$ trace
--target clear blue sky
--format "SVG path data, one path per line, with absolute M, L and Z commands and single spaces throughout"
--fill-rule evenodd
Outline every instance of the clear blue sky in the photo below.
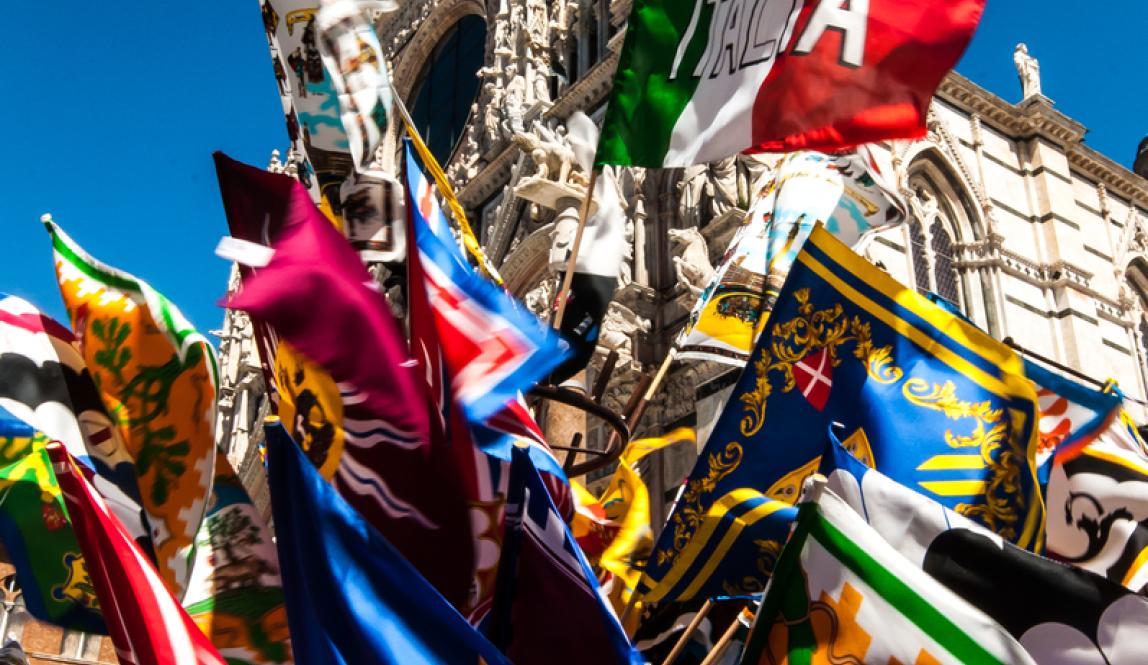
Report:
M 7 9 L 3 68 L 6 103 L 0 105 L 5 150 L 0 163 L 0 228 L 3 232 L 0 290 L 25 297 L 55 317 L 65 318 L 52 267 L 48 238 L 37 220 L 46 211 L 97 258 L 142 277 L 171 298 L 202 331 L 219 327 L 223 312 L 214 304 L 225 290 L 228 266 L 213 255 L 214 245 L 227 232 L 210 155 L 216 148 L 252 164 L 265 165 L 272 148 L 285 149 L 287 141 L 256 0 L 208 0 L 201 2 L 134 2 L 125 4 L 17 2 Z M 1143 54 L 1148 35 L 1148 6 L 1141 0 L 1114 0 L 1085 9 L 1069 0 L 990 0 L 982 26 L 957 71 L 1013 103 L 1021 96 L 1011 56 L 1017 41 L 1024 41 L 1041 63 L 1045 91 L 1061 111 L 1090 127 L 1087 143 L 1128 167 L 1137 143 L 1148 131 L 1148 81 Z

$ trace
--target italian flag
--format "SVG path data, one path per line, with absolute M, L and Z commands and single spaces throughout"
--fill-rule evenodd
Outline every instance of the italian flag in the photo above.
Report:
M 801 505 L 793 535 L 785 547 L 768 588 L 741 661 L 742 665 L 785 663 L 895 663 L 923 665 L 966 663 L 1031 665 L 1031 657 L 1003 627 L 938 582 L 884 541 L 849 505 L 823 486 L 823 478 L 806 491 L 806 502 Z
M 924 136 L 927 107 L 937 86 L 963 53 L 982 15 L 986 0 L 634 0 L 596 159 L 596 163 L 648 167 L 683 166 L 717 160 L 746 150 L 784 152 L 805 149 L 832 152 L 875 141 Z

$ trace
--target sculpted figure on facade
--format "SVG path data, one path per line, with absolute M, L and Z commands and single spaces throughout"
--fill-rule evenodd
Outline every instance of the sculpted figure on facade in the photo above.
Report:
M 565 139 L 565 128 L 551 129 L 539 121 L 533 127 L 531 132 L 518 131 L 512 139 L 530 158 L 536 167 L 535 178 L 552 180 L 559 183 L 572 183 L 585 187 L 587 178 L 579 171 L 575 171 L 576 163 L 575 154 Z
M 508 83 L 505 90 L 505 102 L 504 109 L 505 119 L 502 126 L 506 135 L 513 137 L 515 133 L 524 131 L 525 97 L 526 83 L 524 78 L 517 74 L 517 67 L 511 63 L 507 70 Z
M 738 205 L 738 168 L 737 155 L 728 158 L 707 164 L 692 165 L 683 169 L 683 177 L 678 185 L 680 218 L 685 226 L 698 226 Z
M 531 49 L 545 49 L 549 48 L 547 11 L 546 0 L 526 0 L 526 10 L 527 16 L 526 31 Z
M 684 286 L 698 297 L 714 275 L 715 270 L 708 258 L 708 251 L 705 239 L 695 226 L 682 229 L 670 229 L 667 234 L 672 246 L 674 268 L 678 283 Z
M 603 319 L 598 344 L 607 351 L 618 351 L 620 364 L 631 364 L 634 360 L 634 345 L 639 334 L 649 332 L 651 323 L 626 307 L 616 302 L 611 302 Z
M 501 105 L 501 92 L 494 82 L 485 82 L 483 86 L 482 96 L 486 100 L 483 109 L 483 127 L 488 147 L 495 145 L 500 141 L 501 137 L 499 117 L 499 112 Z
M 1022 85 L 1023 99 L 1041 95 L 1040 69 L 1038 60 L 1029 54 L 1027 47 L 1024 43 L 1019 43 L 1014 52 L 1014 61 Z
M 555 291 L 554 280 L 552 277 L 546 277 L 536 286 L 527 292 L 523 297 L 523 301 L 527 309 L 533 313 L 543 322 L 549 322 L 551 308 L 554 298 Z

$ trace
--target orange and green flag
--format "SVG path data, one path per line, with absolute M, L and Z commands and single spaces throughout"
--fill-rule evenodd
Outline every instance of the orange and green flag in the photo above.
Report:
M 194 552 L 194 542 L 208 504 L 215 462 L 214 424 L 218 379 L 218 370 L 213 349 L 205 337 L 198 333 L 171 302 L 143 280 L 95 260 L 49 219 L 45 222 L 52 239 L 59 285 L 81 351 L 101 395 L 118 426 L 136 466 L 142 502 L 151 522 L 160 574 L 175 595 L 183 594 Z

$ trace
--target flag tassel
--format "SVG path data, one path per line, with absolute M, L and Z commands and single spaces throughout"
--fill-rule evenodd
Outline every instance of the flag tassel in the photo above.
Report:
M 556 312 L 553 322 L 554 329 L 560 329 L 567 303 L 568 297 L 584 232 L 589 216 L 595 186 L 600 173 L 600 169 L 593 169 L 590 174 L 587 190 L 580 209 L 578 224 L 568 259 L 562 286 L 556 297 Z

